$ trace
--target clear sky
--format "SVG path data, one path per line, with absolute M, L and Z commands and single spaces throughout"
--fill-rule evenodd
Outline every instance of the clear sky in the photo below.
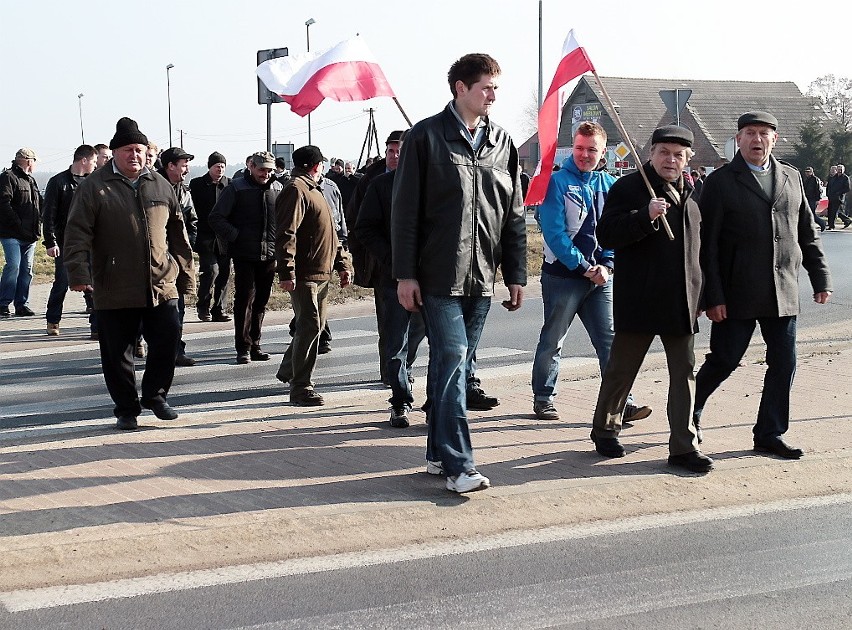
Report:
M 538 79 L 538 0 L 461 0 L 366 0 L 316 3 L 171 0 L 124 1 L 0 0 L 0 58 L 3 62 L 0 108 L 0 165 L 9 163 L 20 146 L 34 147 L 39 156 L 36 172 L 65 169 L 81 137 L 78 105 L 81 101 L 86 143 L 109 142 L 121 115 L 134 118 L 149 138 L 165 148 L 169 143 L 165 65 L 170 64 L 173 141 L 177 145 L 183 129 L 185 148 L 203 162 L 214 149 L 224 153 L 232 166 L 266 145 L 266 108 L 257 104 L 256 54 L 259 49 L 286 47 L 298 53 L 306 49 L 306 19 L 317 20 L 310 28 L 311 50 L 321 50 L 359 33 L 371 47 L 408 116 L 415 122 L 440 110 L 451 99 L 445 75 L 451 63 L 466 52 L 487 52 L 496 58 L 504 71 L 492 117 L 521 144 L 526 138 L 523 110 L 533 101 Z M 852 76 L 848 58 L 850 15 L 844 4 L 790 5 L 723 0 L 687 3 L 626 0 L 583 2 L 544 0 L 543 42 L 544 88 L 548 88 L 566 34 L 571 27 L 601 76 L 795 82 L 804 93 L 811 81 L 825 74 Z M 380 143 L 393 130 L 407 125 L 390 98 L 358 103 L 325 102 L 312 114 L 312 140 L 329 157 L 358 158 L 368 128 L 367 107 L 374 107 Z M 283 104 L 273 105 L 273 142 L 307 144 L 307 122 Z

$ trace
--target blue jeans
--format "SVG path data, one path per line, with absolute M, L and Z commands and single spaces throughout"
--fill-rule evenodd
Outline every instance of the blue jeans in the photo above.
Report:
M 419 346 L 425 336 L 425 327 L 421 313 L 407 311 L 399 302 L 397 295 L 397 286 L 378 287 L 375 291 L 384 293 L 382 302 L 384 311 L 383 326 L 384 355 L 386 359 L 384 374 L 391 387 L 392 395 L 389 401 L 394 407 L 413 403 L 413 397 L 409 380 L 412 365 Z
M 467 420 L 466 395 L 467 366 L 469 350 L 476 350 L 491 303 L 490 297 L 462 297 L 423 295 L 423 304 L 421 308 L 430 344 L 430 356 L 428 386 L 431 405 L 427 439 L 426 458 L 430 461 L 441 461 L 447 476 L 455 476 L 475 468 Z
M 556 394 L 562 348 L 572 321 L 578 315 L 588 333 L 597 355 L 602 374 L 607 364 L 614 335 L 612 305 L 612 281 L 598 287 L 586 278 L 566 278 L 543 272 L 541 278 L 544 313 L 544 322 L 535 354 L 532 373 L 532 390 L 536 401 L 552 401 Z
M 766 359 L 767 369 L 756 423 L 753 429 L 755 443 L 765 444 L 778 439 L 789 429 L 790 393 L 796 368 L 796 316 L 750 319 L 727 319 L 711 325 L 710 351 L 696 376 L 695 416 L 700 420 L 706 400 L 738 366 L 747 349 L 757 322 L 766 345 Z
M 29 297 L 29 290 L 33 275 L 33 265 L 36 241 L 28 243 L 14 238 L 2 238 L 0 242 L 4 251 L 5 263 L 0 280 L 0 306 L 7 307 L 13 302 L 16 309 L 27 305 Z

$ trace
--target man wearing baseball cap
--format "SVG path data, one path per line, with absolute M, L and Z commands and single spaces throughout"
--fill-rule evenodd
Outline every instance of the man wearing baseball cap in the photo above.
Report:
M 118 429 L 137 429 L 137 419 L 142 407 L 151 409 L 158 418 L 166 420 L 178 417 L 166 400 L 174 375 L 175 351 L 180 335 L 178 297 L 195 291 L 195 270 L 182 212 L 170 183 L 146 167 L 147 138 L 131 118 L 119 119 L 110 147 L 113 152 L 112 160 L 86 178 L 80 185 L 72 201 L 65 233 L 65 262 L 70 288 L 76 291 L 93 290 L 103 373 L 108 390 L 114 402 Z M 133 351 L 140 326 L 149 345 L 140 399 L 136 390 Z
M 284 383 L 290 383 L 290 401 L 301 406 L 317 406 L 325 404 L 322 396 L 313 389 L 312 375 L 318 355 L 320 334 L 327 321 L 327 297 L 332 270 L 339 274 L 341 287 L 347 287 L 351 280 L 351 269 L 348 256 L 340 243 L 330 209 L 319 185 L 324 158 L 318 146 L 308 145 L 294 151 L 292 178 L 278 199 L 276 205 L 276 231 L 275 248 L 280 287 L 289 292 L 294 312 L 293 338 L 283 358 L 276 376 Z
M 234 301 L 235 348 L 239 364 L 270 360 L 270 355 L 262 350 L 260 344 L 262 325 L 275 274 L 275 202 L 284 186 L 272 176 L 275 166 L 275 156 L 262 150 L 249 156 L 243 177 L 235 177 L 220 195 L 209 216 L 209 223 L 216 234 L 224 254 L 229 255 L 233 261 L 235 294 Z
M 184 221 L 190 246 L 194 249 L 196 243 L 198 228 L 198 219 L 191 194 L 185 182 L 189 170 L 188 163 L 194 159 L 194 155 L 188 153 L 179 147 L 172 147 L 162 152 L 160 156 L 161 167 L 157 172 L 166 179 L 173 187 L 184 217 Z M 186 344 L 182 339 L 182 332 L 185 313 L 185 305 L 184 296 L 180 295 L 178 305 L 181 327 L 181 338 L 176 348 L 175 366 L 186 367 L 195 365 L 195 360 L 187 355 L 185 351 Z
M 697 436 L 691 419 L 694 400 L 694 336 L 696 332 L 702 281 L 699 258 L 701 216 L 698 205 L 692 198 L 693 187 L 682 174 L 692 155 L 693 133 L 685 127 L 670 125 L 658 128 L 652 133 L 650 159 L 641 168 L 654 190 L 652 197 L 640 172 L 636 171 L 617 180 L 610 189 L 596 231 L 601 247 L 613 250 L 618 272 L 613 273 L 613 312 L 615 333 L 603 375 L 593 419 L 592 439 L 598 453 L 607 457 L 622 457 L 626 453 L 618 440 L 626 400 L 654 337 L 659 336 L 665 350 L 669 372 L 669 387 L 667 412 L 670 429 L 668 464 L 694 472 L 709 472 L 714 462 L 699 451 Z M 659 223 L 664 214 L 676 238 L 671 241 Z
M 28 304 L 36 242 L 40 234 L 41 195 L 35 180 L 31 175 L 37 158 L 35 152 L 28 148 L 22 148 L 17 151 L 11 168 L 0 174 L 0 243 L 3 247 L 5 262 L 0 280 L 0 317 L 10 317 L 9 305 L 14 303 L 15 314 L 19 316 L 30 316 L 34 315 Z
M 789 425 L 791 388 L 796 367 L 796 321 L 799 310 L 799 269 L 804 266 L 813 289 L 813 300 L 819 304 L 827 304 L 832 290 L 830 272 L 798 169 L 771 155 L 778 138 L 778 121 L 771 113 L 753 110 L 739 117 L 736 137 L 739 149 L 733 160 L 709 175 L 703 188 L 701 202 L 702 227 L 701 264 L 705 278 L 704 303 L 711 325 L 710 352 L 696 376 L 695 427 L 704 426 L 703 411 L 708 398 L 738 366 L 748 347 L 755 327 L 759 324 L 766 347 L 767 369 L 753 436 L 754 450 L 790 459 L 802 458 L 803 451 L 787 444 L 783 439 Z

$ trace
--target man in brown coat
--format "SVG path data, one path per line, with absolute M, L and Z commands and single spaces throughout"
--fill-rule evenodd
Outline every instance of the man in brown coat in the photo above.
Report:
M 669 370 L 667 413 L 670 429 L 668 464 L 694 472 L 708 472 L 712 467 L 712 460 L 699 452 L 697 436 L 691 421 L 694 403 L 694 335 L 697 329 L 702 280 L 699 264 L 700 214 L 697 203 L 691 198 L 693 189 L 683 176 L 684 167 L 692 156 L 693 132 L 683 127 L 671 125 L 656 129 L 652 135 L 650 160 L 642 167 L 654 190 L 653 199 L 639 171 L 621 178 L 610 189 L 597 230 L 601 246 L 613 249 L 618 271 L 613 275 L 614 286 L 613 307 L 615 334 L 602 382 L 594 415 L 592 437 L 598 453 L 608 457 L 622 457 L 625 451 L 618 440 L 626 398 L 652 342 L 659 335 L 665 351 Z M 676 238 L 670 240 L 660 224 L 662 215 L 666 217 Z
M 326 304 L 332 270 L 338 271 L 341 287 L 347 287 L 351 281 L 351 267 L 348 255 L 340 245 L 331 211 L 319 186 L 324 158 L 319 148 L 308 144 L 294 151 L 292 178 L 276 200 L 276 225 L 275 250 L 280 287 L 290 293 L 294 314 L 293 339 L 284 356 L 276 376 L 280 381 L 291 384 L 290 401 L 301 406 L 316 406 L 325 404 L 322 398 L 313 388 L 312 375 L 317 359 L 320 333 L 325 326 L 327 317 Z
M 706 180 L 701 199 L 702 229 L 701 263 L 705 278 L 705 303 L 708 317 L 712 320 L 710 351 L 696 377 L 695 425 L 700 426 L 704 407 L 708 398 L 736 368 L 746 351 L 758 322 L 766 347 L 766 372 L 756 423 L 753 429 L 754 450 L 791 459 L 801 458 L 803 451 L 787 444 L 782 438 L 789 426 L 790 392 L 796 367 L 796 321 L 799 310 L 799 270 L 804 265 L 813 289 L 813 300 L 819 304 L 827 304 L 832 290 L 829 270 L 798 169 L 774 158 L 771 152 L 777 141 L 777 119 L 767 112 L 755 111 L 740 115 L 736 137 L 739 149 L 731 162 L 711 173 Z
M 166 180 L 146 167 L 147 139 L 132 119 L 121 118 L 109 147 L 115 152 L 113 159 L 82 182 L 72 202 L 65 233 L 65 264 L 71 289 L 77 291 L 93 290 L 103 371 L 108 391 L 113 400 L 118 429 L 136 429 L 141 407 L 150 408 L 159 419 L 174 419 L 178 415 L 166 402 L 175 367 L 174 357 L 180 331 L 178 295 L 195 293 L 195 275 L 192 256 L 182 212 L 173 189 Z M 139 401 L 137 394 L 132 356 L 141 324 L 149 348 Z

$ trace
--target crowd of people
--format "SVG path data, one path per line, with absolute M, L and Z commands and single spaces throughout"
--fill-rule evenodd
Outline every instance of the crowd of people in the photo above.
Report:
M 490 117 L 501 73 L 498 62 L 486 54 L 469 54 L 454 62 L 447 75 L 452 98 L 444 110 L 386 138 L 386 155 L 358 174 L 351 162 L 327 160 L 318 146 L 302 146 L 293 153 L 293 168 L 266 151 L 254 152 L 232 179 L 225 176 L 226 157 L 216 151 L 208 157 L 206 174 L 185 183 L 193 155 L 173 146 L 160 153 L 129 117 L 120 119 L 109 145 L 79 146 L 70 169 L 51 178 L 43 201 L 31 173 L 37 157 L 31 149 L 18 150 L 12 167 L 0 175 L 0 236 L 6 260 L 0 287 L 0 315 L 32 316 L 27 303 L 34 247 L 41 227 L 56 273 L 46 315 L 48 334 L 59 335 L 63 300 L 69 287 L 91 299 L 91 325 L 119 429 L 134 430 L 143 407 L 165 420 L 178 417 L 167 399 L 176 366 L 192 366 L 182 336 L 186 297 L 195 294 L 198 320 L 225 322 L 229 275 L 233 267 L 235 352 L 238 365 L 271 359 L 261 346 L 264 314 L 276 274 L 293 307 L 292 340 L 276 372 L 295 405 L 324 405 L 312 381 L 318 355 L 329 349 L 328 295 L 331 278 L 373 289 L 378 329 L 379 377 L 391 389 L 391 427 L 407 428 L 413 400 L 411 367 L 422 339 L 428 338 L 426 473 L 445 477 L 448 490 L 463 493 L 490 487 L 490 480 L 476 469 L 467 411 L 494 408 L 500 401 L 484 392 L 476 375 L 476 350 L 493 299 L 498 269 L 510 295 L 501 305 L 513 313 L 522 307 L 527 280 L 526 185 L 513 141 Z M 569 328 L 578 316 L 596 351 L 602 376 L 589 437 L 602 457 L 625 457 L 619 438 L 624 423 L 646 418 L 653 410 L 633 399 L 633 383 L 653 339 L 660 337 L 668 364 L 669 465 L 697 473 L 710 472 L 714 461 L 700 450 L 706 400 L 737 369 L 758 324 L 766 344 L 766 376 L 752 439 L 755 451 L 797 460 L 804 452 L 785 441 L 794 370 L 799 268 L 807 270 L 815 303 L 826 304 L 833 289 L 809 191 L 809 176 L 772 156 L 779 122 L 768 112 L 754 111 L 737 119 L 738 151 L 732 161 L 704 177 L 689 167 L 694 136 L 685 126 L 663 126 L 653 131 L 649 159 L 635 172 L 616 179 L 600 168 L 608 137 L 600 123 L 582 122 L 574 133 L 571 153 L 551 176 L 537 216 L 545 244 L 541 275 L 544 316 L 531 373 L 533 412 L 541 420 L 555 420 L 560 361 Z M 836 203 L 850 188 L 842 167 L 833 168 L 828 184 L 830 230 L 839 215 L 846 227 L 851 221 Z M 710 351 L 696 375 L 694 345 L 699 318 L 705 310 L 711 324 Z M 148 345 L 141 395 L 137 394 L 132 354 L 142 354 L 140 335 Z

